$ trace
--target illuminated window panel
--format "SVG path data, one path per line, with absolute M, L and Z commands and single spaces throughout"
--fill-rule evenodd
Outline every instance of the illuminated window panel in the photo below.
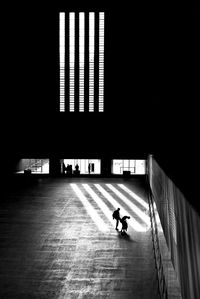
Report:
M 90 12 L 89 15 L 89 112 L 93 112 L 94 110 L 94 60 L 95 42 L 95 14 L 94 12 Z
M 80 14 L 79 12 L 79 110 L 80 112 L 84 112 L 84 63 L 85 55 L 84 51 L 85 43 L 85 13 L 81 12 Z
M 20 173 L 39 174 L 49 174 L 49 159 L 20 159 L 16 167 L 16 173 Z
M 92 175 L 97 174 L 101 174 L 101 160 L 97 159 L 63 159 L 65 160 L 61 161 L 61 165 L 64 162 L 65 167 L 67 167 L 67 165 L 72 165 L 72 171 L 76 170 L 75 169 L 75 166 L 78 164 L 80 172 L 80 174 L 90 174 Z M 63 173 L 63 168 L 62 171 Z
M 65 13 L 60 13 L 59 18 L 59 48 L 60 66 L 60 112 L 64 112 L 65 110 Z
M 104 20 L 105 16 L 104 12 L 100 12 L 99 15 L 99 112 L 103 112 L 104 110 Z
M 75 108 L 75 14 L 76 13 L 73 12 L 69 13 L 69 110 L 70 112 L 74 112 Z
M 130 171 L 130 174 L 133 175 L 142 175 L 146 173 L 146 160 L 122 160 L 116 159 L 118 160 L 112 160 L 112 173 L 115 174 L 123 174 L 123 171 Z
M 76 13 L 72 12 L 66 15 L 63 11 L 59 15 L 59 53 L 60 75 L 60 112 L 65 112 L 66 108 L 66 95 L 69 102 L 69 112 L 74 112 L 76 104 L 79 112 L 84 112 L 87 108 L 90 112 L 94 112 L 96 109 L 95 101 L 99 102 L 97 108 L 99 112 L 104 112 L 104 30 L 104 22 L 105 16 L 104 12 L 95 13 L 90 11 L 88 15 L 83 12 Z M 68 36 L 67 63 L 67 78 L 66 75 L 66 57 L 65 42 L 66 30 Z M 75 20 L 78 16 L 79 20 L 77 29 L 75 25 Z M 89 53 L 89 59 L 86 66 L 86 54 Z M 95 77 L 95 68 L 98 68 L 98 77 Z M 89 106 L 85 105 L 85 100 L 86 94 Z M 84 27 L 86 26 L 85 21 L 89 26 L 88 30 Z M 86 77 L 85 72 L 88 69 L 89 72 Z M 78 98 L 74 97 L 77 91 Z M 95 35 L 96 29 L 99 33 Z M 66 29 L 66 24 L 70 27 Z M 87 49 L 85 48 L 88 40 Z M 95 51 L 96 53 L 99 56 L 95 56 Z M 77 48 L 76 42 L 79 44 Z M 68 81 L 66 85 L 66 77 Z M 98 93 L 98 98 L 95 97 Z M 98 83 L 94 81 L 97 79 Z

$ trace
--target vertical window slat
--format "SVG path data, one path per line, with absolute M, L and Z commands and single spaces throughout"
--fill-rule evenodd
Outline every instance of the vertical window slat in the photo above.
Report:
M 104 110 L 104 20 L 105 16 L 104 12 L 100 12 L 99 15 L 99 112 L 103 112 Z
M 90 12 L 89 15 L 89 112 L 94 112 L 94 60 L 95 42 L 95 14 L 94 12 Z
M 69 108 L 70 112 L 74 112 L 75 110 L 75 14 L 74 12 L 70 12 L 69 15 Z
M 60 61 L 59 59 L 60 69 L 60 112 L 64 112 L 65 110 L 65 13 L 60 13 L 59 18 L 59 55 Z
M 84 52 L 85 48 L 85 13 L 81 12 L 80 14 L 79 12 L 79 110 L 80 112 L 84 112 L 84 72 L 85 54 Z

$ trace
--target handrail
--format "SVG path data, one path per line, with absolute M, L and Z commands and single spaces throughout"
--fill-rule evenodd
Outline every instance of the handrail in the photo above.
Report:
M 161 299 L 167 299 L 168 297 L 167 287 L 165 279 L 164 270 L 163 266 L 162 259 L 159 242 L 158 231 L 156 219 L 154 206 L 153 203 L 153 195 L 151 191 L 151 189 L 149 185 L 149 182 L 147 182 L 148 186 L 148 198 L 150 214 L 151 227 L 152 235 L 153 249 L 154 253 L 155 265 L 157 272 L 158 284 L 158 288 L 159 294 Z

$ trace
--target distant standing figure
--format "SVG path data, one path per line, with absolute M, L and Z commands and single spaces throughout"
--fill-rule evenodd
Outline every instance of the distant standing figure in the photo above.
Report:
M 80 165 L 76 164 L 75 169 L 77 172 L 79 170 L 79 166 Z
M 65 173 L 66 169 L 65 163 L 63 161 L 63 173 Z
M 123 216 L 121 219 L 122 226 L 121 233 L 122 235 L 126 234 L 126 232 L 128 228 L 128 224 L 126 220 L 126 219 L 130 219 L 130 216 Z
M 69 174 L 72 175 L 72 165 L 69 165 Z
M 70 173 L 70 167 L 68 163 L 66 169 L 68 176 Z
M 88 172 L 90 175 L 90 162 L 88 165 Z
M 114 211 L 112 215 L 114 220 L 115 218 L 116 220 L 116 230 L 118 230 L 118 226 L 120 219 L 121 221 L 120 215 L 120 211 L 119 213 L 120 209 L 119 207 L 118 209 Z

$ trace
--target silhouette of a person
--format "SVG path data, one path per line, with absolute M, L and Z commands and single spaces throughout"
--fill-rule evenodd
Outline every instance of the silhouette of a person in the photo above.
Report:
M 63 173 L 65 173 L 66 169 L 65 163 L 63 161 Z
M 79 166 L 80 165 L 76 164 L 75 169 L 77 172 L 79 170 Z
M 120 219 L 121 221 L 120 215 L 120 211 L 119 213 L 120 209 L 119 207 L 118 209 L 114 211 L 112 215 L 114 217 L 112 218 L 116 220 L 116 230 L 118 230 L 118 226 Z
M 90 166 L 90 162 L 88 165 L 88 173 L 90 174 L 91 167 Z
M 70 173 L 70 165 L 68 163 L 66 169 L 68 176 Z
M 72 165 L 70 163 L 69 168 L 69 174 L 72 175 Z
M 122 235 L 126 234 L 126 232 L 128 228 L 128 224 L 126 220 L 126 219 L 130 219 L 130 216 L 123 216 L 121 219 L 122 226 L 121 233 Z

